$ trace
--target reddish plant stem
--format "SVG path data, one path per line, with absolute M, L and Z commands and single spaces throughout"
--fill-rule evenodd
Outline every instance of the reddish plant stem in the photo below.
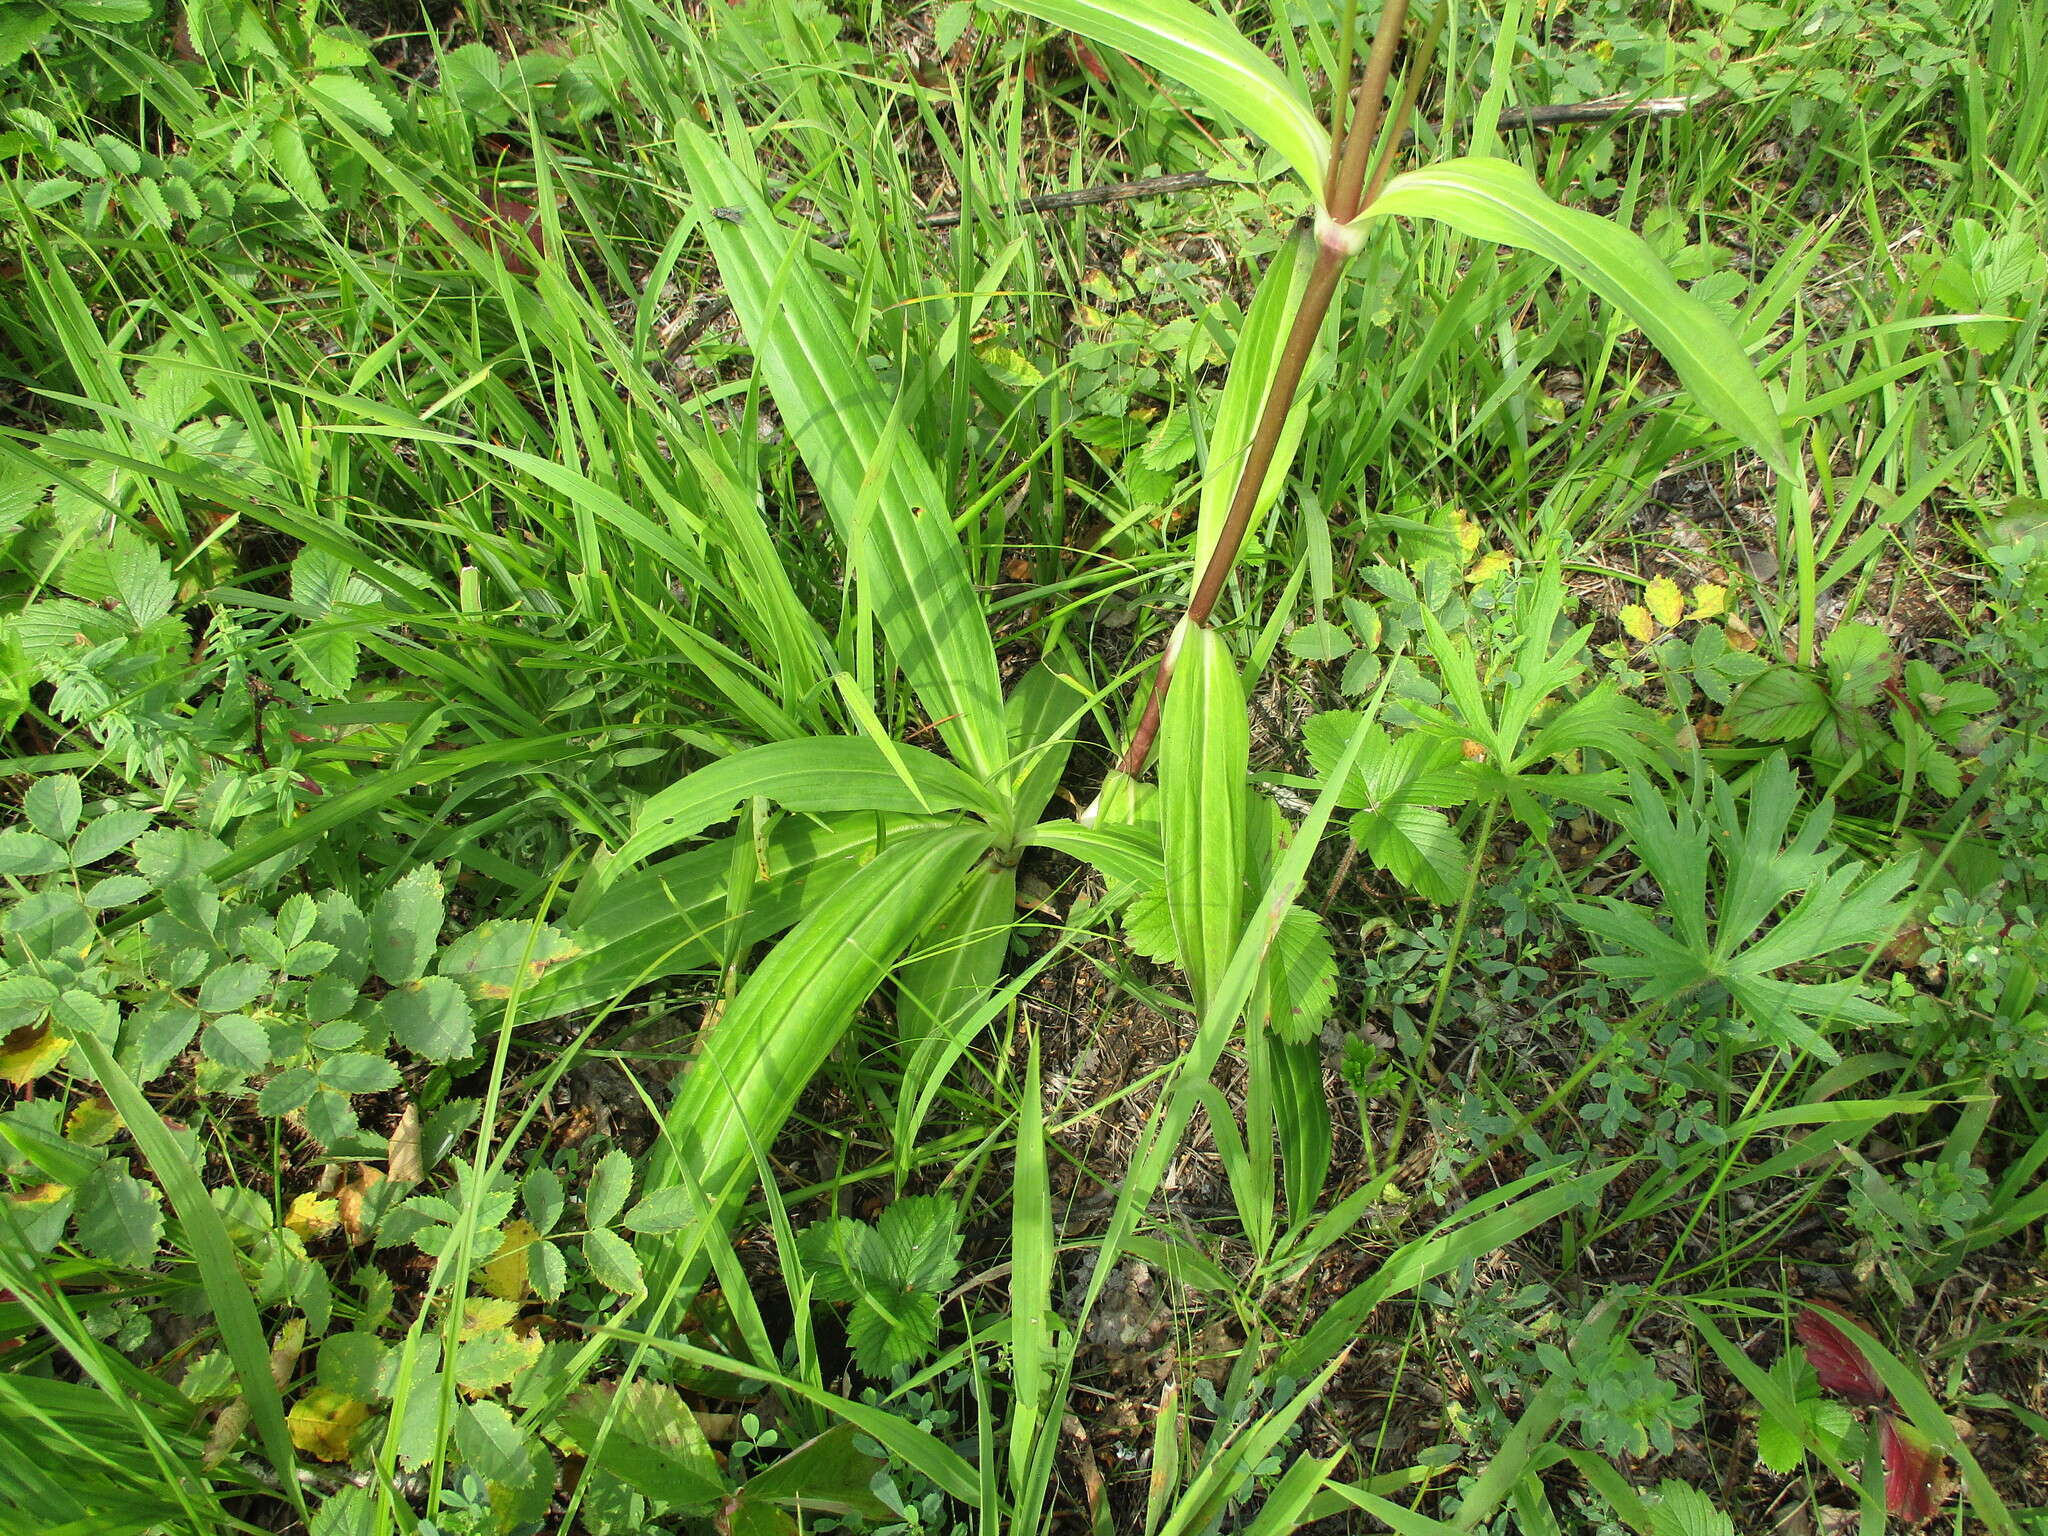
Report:
M 1265 398 L 1219 537 L 1185 610 L 1185 623 L 1205 625 L 1238 556 L 1312 350 L 1352 250 L 1335 236 L 1318 239 L 1315 260 Z M 1383 118 L 1394 56 L 1407 15 L 1407 0 L 1385 0 L 1340 154 L 1333 145 L 1334 174 L 1327 215 L 1338 224 L 1349 223 L 1367 203 L 1366 182 L 1370 154 Z M 1118 769 L 1133 777 L 1143 771 L 1158 732 L 1163 702 L 1171 683 L 1174 650 L 1169 644 L 1155 672 L 1146 706 Z M 1392 130 L 1396 144 L 1415 100 L 1414 88 L 1404 91 Z M 1387 163 L 1385 156 L 1371 192 L 1375 195 Z M 1413 72 L 1418 75 L 1425 60 L 1418 58 Z

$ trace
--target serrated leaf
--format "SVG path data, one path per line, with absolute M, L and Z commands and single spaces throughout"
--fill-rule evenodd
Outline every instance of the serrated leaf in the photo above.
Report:
M 635 1296 L 644 1292 L 645 1283 L 639 1262 L 631 1246 L 614 1232 L 600 1229 L 587 1232 L 582 1241 L 583 1256 L 594 1278 L 609 1290 L 622 1295 Z
M 1316 1037 L 1334 1005 L 1336 989 L 1335 954 L 1322 921 L 1315 914 L 1299 906 L 1290 906 L 1276 929 L 1268 959 L 1268 984 L 1272 1006 L 1271 1023 L 1282 1039 L 1300 1044 Z
M 471 997 L 480 1002 L 500 1001 L 525 990 L 550 969 L 583 955 L 584 949 L 550 925 L 518 921 L 492 921 L 451 941 L 441 952 L 435 966 L 439 974 L 457 980 Z
M 304 82 L 304 89 L 318 101 L 355 126 L 380 136 L 390 136 L 394 126 L 388 111 L 367 84 L 351 76 L 337 73 L 313 75 Z
M 1298 627 L 1287 636 L 1286 645 L 1290 654 L 1298 659 L 1316 662 L 1330 662 L 1348 655 L 1354 648 L 1354 642 L 1347 632 L 1334 623 L 1320 621 Z
M 268 1064 L 271 1054 L 270 1034 L 262 1024 L 244 1014 L 229 1012 L 209 1022 L 201 1039 L 201 1052 L 209 1059 L 244 1074 L 254 1074 Z
M 1828 697 L 1820 682 L 1808 673 L 1782 664 L 1758 676 L 1743 687 L 1723 713 L 1723 723 L 1734 735 L 1765 741 L 1794 741 L 1808 736 L 1826 721 L 1829 710 Z
M 445 1062 L 468 1055 L 475 1047 L 475 1030 L 469 1002 L 461 987 L 444 975 L 417 979 L 386 994 L 379 1009 L 394 1038 L 407 1049 L 429 1061 Z
M 399 1080 L 397 1069 L 384 1057 L 364 1052 L 346 1052 L 329 1058 L 318 1066 L 318 1078 L 321 1086 L 335 1093 L 352 1095 L 385 1091 L 396 1086 Z
M 371 960 L 378 976 L 395 987 L 423 977 L 438 943 L 444 916 L 444 897 L 440 872 L 431 865 L 416 865 L 377 898 L 369 914 L 369 943 Z
M 1661 576 L 1649 581 L 1644 592 L 1644 605 L 1659 627 L 1666 629 L 1674 628 L 1682 621 L 1685 609 L 1685 597 L 1674 580 Z
M 954 1202 L 942 1195 L 899 1197 L 885 1208 L 875 1225 L 888 1265 L 888 1276 L 899 1285 L 936 1292 L 949 1288 L 958 1274 L 961 1239 Z
M 541 1165 L 529 1169 L 523 1181 L 521 1199 L 526 1218 L 542 1233 L 552 1231 L 565 1208 L 565 1193 L 560 1178 L 551 1168 Z
M 566 1288 L 567 1274 L 566 1261 L 559 1247 L 551 1241 L 543 1240 L 534 1243 L 528 1251 L 528 1281 L 535 1295 L 546 1302 L 558 1299 Z
M 1727 587 L 1714 584 L 1702 583 L 1694 586 L 1692 596 L 1692 606 L 1689 617 L 1695 620 L 1707 620 L 1721 617 L 1727 612 Z
M 1377 811 L 1361 812 L 1351 823 L 1352 836 L 1375 865 L 1424 898 L 1439 905 L 1453 905 L 1462 897 L 1469 857 L 1448 818 L 1439 810 L 1416 804 L 1390 804 Z
M 57 842 L 68 842 L 79 822 L 83 804 L 82 793 L 77 779 L 68 774 L 53 774 L 36 779 L 22 797 L 21 809 L 34 830 Z
M 623 1226 L 643 1235 L 659 1235 L 678 1231 L 703 1217 L 702 1207 L 684 1186 L 672 1186 L 654 1192 L 636 1204 L 623 1217 Z
M 508 1385 L 539 1359 L 543 1342 L 537 1333 L 520 1334 L 508 1326 L 499 1326 L 461 1342 L 457 1345 L 455 1371 L 458 1387 L 472 1396 L 480 1396 Z
M 25 1088 L 38 1077 L 56 1066 L 72 1045 L 72 1040 L 45 1026 L 20 1026 L 0 1038 L 0 1079 L 18 1088 Z
M 859 1368 L 871 1375 L 886 1379 L 924 1358 L 935 1348 L 938 1339 L 939 1297 L 924 1292 L 892 1291 L 885 1294 L 871 1293 L 852 1309 L 847 1322 L 847 1337 Z
M 497 1252 L 482 1266 L 482 1285 L 491 1297 L 513 1300 L 523 1297 L 528 1289 L 530 1254 L 531 1246 L 540 1239 L 540 1231 L 523 1219 L 506 1222 Z
M 1656 621 L 1647 607 L 1633 604 L 1624 607 L 1616 614 L 1617 620 L 1626 634 L 1640 643 L 1647 644 L 1655 640 L 1658 633 Z
M 0 875 L 25 878 L 52 872 L 66 867 L 65 853 L 57 844 L 37 834 L 23 831 L 0 832 Z
M 203 1012 L 221 1014 L 238 1011 L 273 986 L 272 972 L 251 961 L 235 961 L 219 966 L 207 975 L 200 988 L 197 1004 Z
M 633 1180 L 633 1169 L 630 1157 L 621 1150 L 614 1148 L 602 1157 L 593 1173 L 585 1194 L 586 1222 L 593 1227 L 611 1226 L 623 1209 L 631 1191 Z
M 126 846 L 150 828 L 153 818 L 147 811 L 114 811 L 86 823 L 79 832 L 71 850 L 72 861 L 82 868 L 88 866 Z
M 127 1158 L 110 1158 L 99 1164 L 77 1191 L 76 1219 L 80 1244 L 95 1257 L 126 1267 L 143 1267 L 153 1262 L 162 1236 L 164 1222 L 160 1192 L 131 1174 Z

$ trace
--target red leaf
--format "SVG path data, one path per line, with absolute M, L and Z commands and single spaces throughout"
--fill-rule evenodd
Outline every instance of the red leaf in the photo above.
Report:
M 1856 1405 L 1873 1406 L 1889 1402 L 1889 1393 L 1859 1347 L 1819 1307 L 1804 1307 L 1794 1320 L 1794 1331 L 1805 1350 L 1822 1388 Z
M 1100 58 L 1089 45 L 1076 36 L 1070 36 L 1067 41 L 1069 49 L 1078 64 L 1098 83 L 1106 85 L 1111 82 L 1109 72 Z
M 1944 1458 L 1915 1430 L 1899 1423 L 1888 1413 L 1883 1420 L 1881 1439 L 1887 1509 L 1890 1514 L 1913 1525 L 1932 1518 L 1937 1506 L 1935 1482 Z

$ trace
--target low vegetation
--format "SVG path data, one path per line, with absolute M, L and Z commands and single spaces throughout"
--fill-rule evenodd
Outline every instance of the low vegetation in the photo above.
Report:
M 1882 1533 L 1890 1522 L 2012 1536 L 2048 1529 L 2047 1095 L 2048 703 L 2048 20 L 2020 0 L 1219 6 L 1176 0 L 950 0 L 897 10 L 800 0 L 498 7 L 0 0 L 0 710 L 13 815 L 0 836 L 0 1524 L 51 1533 L 1142 1533 Z

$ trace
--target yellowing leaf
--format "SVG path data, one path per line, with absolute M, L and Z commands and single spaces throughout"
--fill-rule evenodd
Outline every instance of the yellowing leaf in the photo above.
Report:
M 1477 552 L 1483 536 L 1481 527 L 1464 508 L 1459 507 L 1452 510 L 1453 528 L 1464 558 L 1468 560 Z
M 336 1200 L 319 1196 L 310 1190 L 295 1197 L 286 1215 L 284 1226 L 304 1239 L 317 1239 L 333 1231 L 339 1223 L 339 1210 Z
M 466 1341 L 483 1334 L 508 1329 L 520 1309 L 512 1300 L 472 1297 L 467 1302 L 459 1335 L 459 1341 Z
M 6 1197 L 10 1203 L 18 1208 L 53 1204 L 70 1193 L 70 1187 L 54 1182 L 45 1182 L 9 1193 Z
M 1694 586 L 1692 597 L 1693 605 L 1690 617 L 1696 620 L 1709 619 L 1719 617 L 1727 611 L 1727 588 L 1719 585 L 1703 583 Z
M 1658 577 L 1649 583 L 1644 594 L 1645 606 L 1661 628 L 1674 628 L 1682 619 L 1685 607 L 1684 595 L 1674 581 L 1667 577 Z
M 79 1101 L 67 1117 L 65 1133 L 67 1138 L 82 1145 L 95 1147 L 105 1145 L 120 1128 L 121 1120 L 107 1098 L 96 1096 Z
M 337 1462 L 348 1459 L 351 1441 L 356 1430 L 368 1417 L 368 1406 L 332 1388 L 315 1387 L 294 1404 L 287 1417 L 287 1426 L 293 1445 L 322 1461 Z
M 1640 605 L 1629 605 L 1620 610 L 1617 618 L 1626 633 L 1639 642 L 1647 644 L 1655 639 L 1658 633 L 1656 623 L 1648 609 Z
M 1508 570 L 1513 565 L 1513 557 L 1505 550 L 1495 550 L 1489 552 L 1472 565 L 1465 575 L 1465 581 L 1472 585 L 1479 585 Z
M 528 1249 L 542 1234 L 530 1223 L 522 1219 L 506 1223 L 497 1253 L 482 1266 L 482 1285 L 491 1297 L 515 1301 L 523 1297 L 528 1289 Z
M 58 1036 L 47 1026 L 22 1026 L 0 1039 L 0 1079 L 20 1089 L 58 1063 L 72 1044 L 70 1039 Z

